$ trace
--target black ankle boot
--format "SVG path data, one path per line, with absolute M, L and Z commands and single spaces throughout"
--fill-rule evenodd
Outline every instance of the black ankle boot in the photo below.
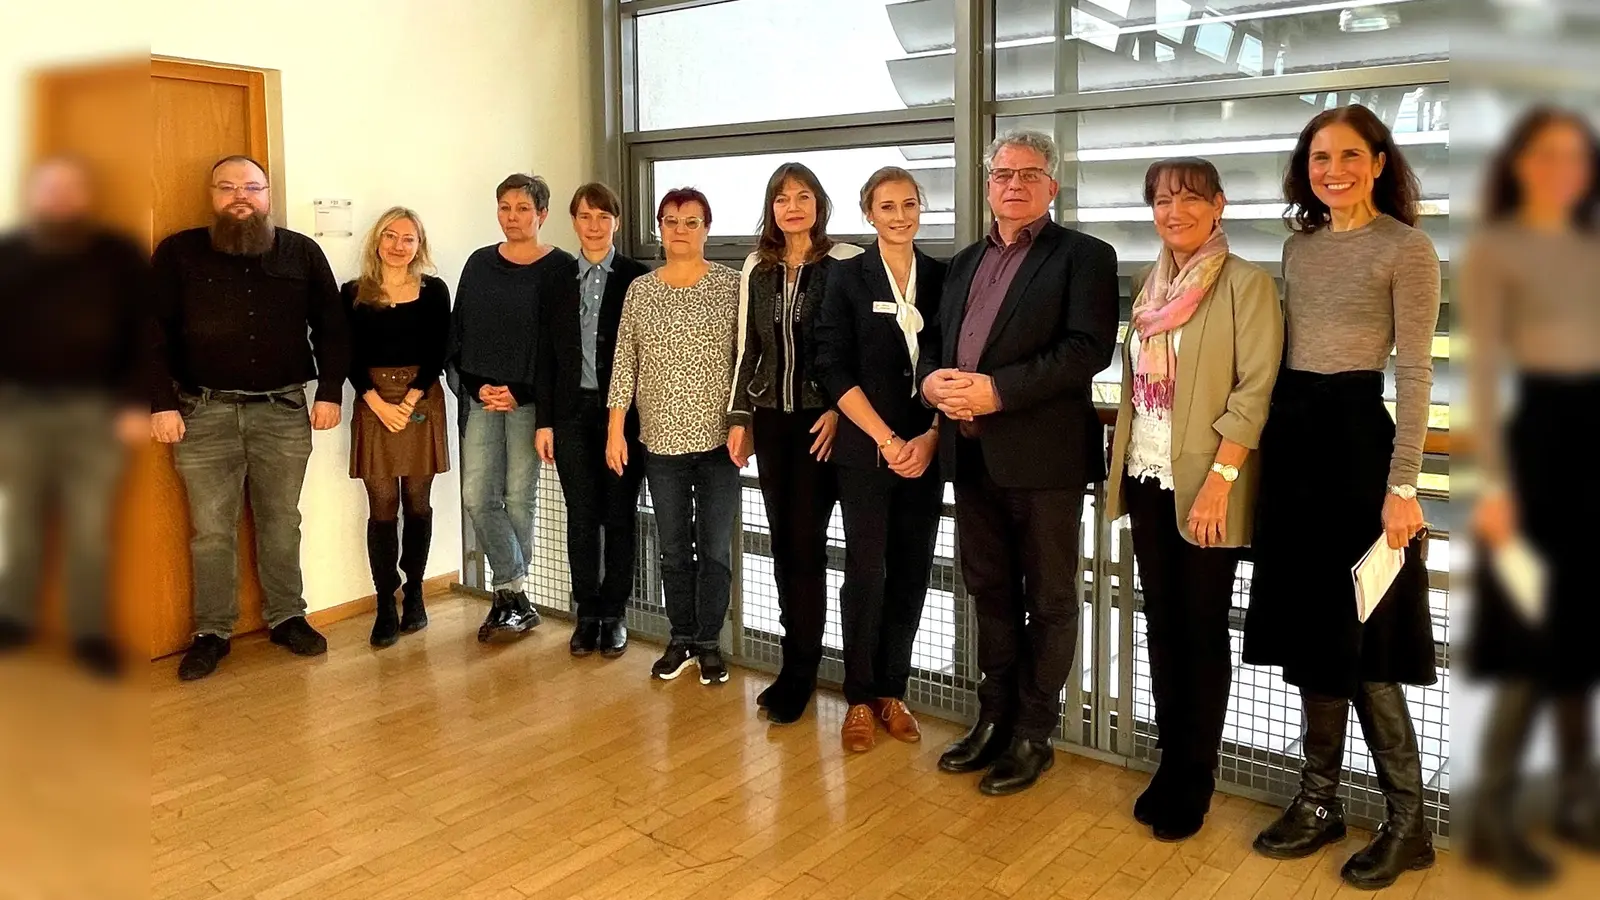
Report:
M 1425 818 L 1421 761 L 1413 726 L 1402 688 L 1394 683 L 1363 683 L 1356 699 L 1356 708 L 1386 803 L 1388 817 L 1372 841 L 1342 866 L 1341 877 L 1352 886 L 1366 890 L 1377 890 L 1393 884 L 1405 871 L 1426 869 L 1434 864 L 1435 855 Z
M 1521 886 L 1533 886 L 1551 881 L 1556 871 L 1552 861 L 1537 851 L 1527 840 L 1527 830 L 1517 812 L 1518 775 L 1538 703 L 1538 694 L 1533 685 L 1524 681 L 1504 684 L 1498 691 L 1485 740 L 1477 800 L 1473 803 L 1470 828 L 1467 834 L 1466 852 L 1470 862 L 1493 871 L 1510 884 Z
M 803 715 L 815 690 L 814 678 L 785 669 L 781 671 L 775 682 L 758 699 L 758 704 L 764 697 L 769 722 L 773 724 L 790 724 L 799 720 Z
M 397 522 L 391 521 L 369 520 L 367 528 L 367 546 L 371 571 L 376 593 L 376 615 L 369 641 L 372 646 L 379 648 L 391 646 L 397 641 L 401 629 L 394 595 L 401 585 L 396 566 L 399 550 L 398 545 Z
M 431 543 L 432 521 L 431 514 L 422 516 L 405 516 L 399 563 L 399 567 L 406 579 L 403 591 L 403 609 L 399 625 L 401 633 L 408 634 L 414 633 L 427 627 L 428 619 L 423 597 L 423 586 L 425 571 Z
M 1148 827 L 1165 817 L 1165 813 L 1174 795 L 1177 784 L 1176 772 L 1177 768 L 1176 763 L 1168 759 L 1164 753 L 1162 761 L 1146 788 L 1135 801 L 1133 814 L 1136 821 Z
M 1302 694 L 1302 703 L 1305 724 L 1300 791 L 1282 815 L 1258 835 L 1253 844 L 1254 851 L 1264 856 L 1281 860 L 1308 857 L 1328 844 L 1342 839 L 1346 833 L 1342 805 L 1336 796 L 1342 767 L 1349 701 L 1343 698 L 1331 698 Z

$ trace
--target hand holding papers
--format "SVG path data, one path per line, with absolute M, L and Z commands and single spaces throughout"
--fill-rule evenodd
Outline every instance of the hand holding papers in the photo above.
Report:
M 1377 539 L 1351 571 L 1355 593 L 1356 609 L 1359 621 L 1365 623 L 1381 601 L 1400 571 L 1405 561 L 1406 548 L 1390 549 L 1386 535 L 1381 533 Z
M 1523 536 L 1517 535 L 1492 552 L 1491 564 L 1495 575 L 1513 606 L 1530 625 L 1538 625 L 1543 621 L 1546 598 L 1547 573 L 1544 562 Z

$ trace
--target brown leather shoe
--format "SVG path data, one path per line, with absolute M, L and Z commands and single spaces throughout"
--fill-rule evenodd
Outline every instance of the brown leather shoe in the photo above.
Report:
M 875 717 L 872 707 L 864 704 L 857 704 L 849 707 L 841 729 L 841 742 L 846 751 L 858 753 L 868 751 L 875 746 Z
M 899 741 L 907 743 L 917 743 L 921 739 L 919 724 L 904 702 L 897 698 L 880 698 L 872 704 L 876 715 L 891 736 Z

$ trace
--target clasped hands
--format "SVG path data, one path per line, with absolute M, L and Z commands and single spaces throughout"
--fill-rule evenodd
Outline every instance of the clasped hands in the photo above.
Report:
M 382 399 L 375 390 L 369 390 L 363 395 L 363 399 L 385 427 L 392 433 L 399 433 L 409 424 L 417 402 L 422 398 L 423 392 L 416 389 L 410 389 L 399 404 L 392 404 Z
M 992 378 L 987 375 L 945 368 L 934 371 L 922 382 L 922 394 L 927 401 L 950 419 L 958 421 L 971 421 L 980 416 L 991 414 L 999 410 L 999 400 Z

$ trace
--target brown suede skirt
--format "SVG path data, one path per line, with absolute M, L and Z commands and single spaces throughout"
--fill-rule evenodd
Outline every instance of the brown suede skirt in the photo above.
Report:
M 435 381 L 416 405 L 411 421 L 400 432 L 390 432 L 362 398 L 357 398 L 352 420 L 350 477 L 366 480 L 389 481 L 405 477 L 428 477 L 450 470 L 446 426 L 446 407 L 441 384 Z M 403 400 L 418 367 L 369 368 L 369 376 L 379 396 L 387 402 L 398 403 Z

